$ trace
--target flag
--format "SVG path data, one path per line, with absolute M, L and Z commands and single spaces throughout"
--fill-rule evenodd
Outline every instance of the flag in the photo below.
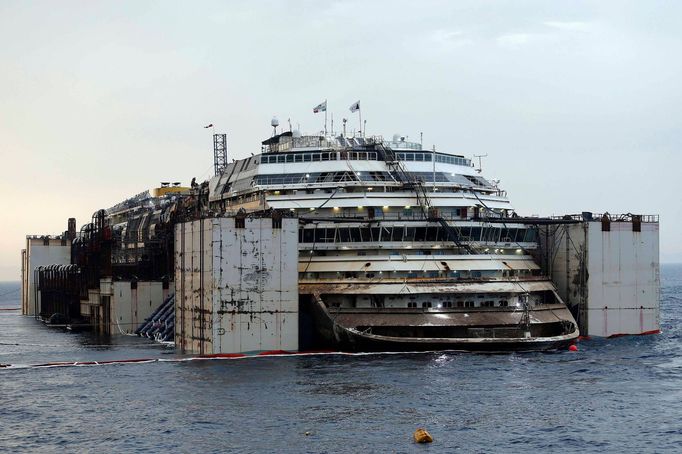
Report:
M 207 128 L 212 128 L 213 126 L 213 124 L 210 124 L 203 127 L 206 129 Z
M 354 113 L 355 112 L 359 110 L 360 110 L 360 101 L 357 101 L 357 102 L 351 105 L 350 107 L 350 111 Z
M 315 107 L 314 106 L 313 113 L 317 113 L 325 111 L 326 113 L 327 107 L 327 102 L 326 100 Z

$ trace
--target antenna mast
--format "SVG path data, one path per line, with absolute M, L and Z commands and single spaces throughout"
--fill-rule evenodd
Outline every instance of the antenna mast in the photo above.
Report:
M 475 170 L 479 173 L 483 172 L 482 171 L 482 168 L 481 159 L 488 156 L 488 154 L 484 154 L 482 155 L 474 155 L 475 158 L 478 158 L 479 164 L 479 168 Z
M 221 175 L 227 167 L 227 145 L 226 134 L 213 134 L 214 148 L 214 171 L 216 176 Z

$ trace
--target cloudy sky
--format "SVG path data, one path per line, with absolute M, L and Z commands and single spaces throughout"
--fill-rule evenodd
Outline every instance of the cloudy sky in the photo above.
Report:
M 311 111 L 324 98 L 337 119 L 348 115 L 351 129 L 358 124 L 347 108 L 359 98 L 369 134 L 424 136 L 425 144 L 463 155 L 488 154 L 483 163 L 485 175 L 501 179 L 519 213 L 547 215 L 586 211 L 661 214 L 661 257 L 664 262 L 682 261 L 682 188 L 682 2 L 411 1 L 161 2 L 123 1 L 36 2 L 2 0 L 0 6 L 0 189 L 3 198 L 0 231 L 0 280 L 19 280 L 20 252 L 25 234 L 55 234 L 65 230 L 67 217 L 75 216 L 80 227 L 94 212 L 162 182 L 209 178 L 212 165 L 212 141 L 204 125 L 211 122 L 228 135 L 230 156 L 240 158 L 259 151 L 259 141 L 269 135 L 272 115 L 312 132 L 322 127 L 322 118 Z

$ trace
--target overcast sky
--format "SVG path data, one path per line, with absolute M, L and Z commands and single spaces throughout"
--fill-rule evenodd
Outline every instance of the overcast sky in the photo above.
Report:
M 413 1 L 159 2 L 37 2 L 1 0 L 0 5 L 0 190 L 3 198 L 0 231 L 0 280 L 19 280 L 21 250 L 26 234 L 56 234 L 66 229 L 66 218 L 76 216 L 79 227 L 97 211 L 164 181 L 202 180 L 212 175 L 212 140 L 204 125 L 210 123 L 228 135 L 230 157 L 239 158 L 258 152 L 261 139 L 268 137 L 273 114 L 308 133 L 321 129 L 323 118 L 311 109 L 326 98 L 337 120 L 346 115 L 352 129 L 359 125 L 347 108 L 359 98 L 369 134 L 403 134 L 416 140 L 423 131 L 426 146 L 464 155 L 488 154 L 483 163 L 485 176 L 499 178 L 519 213 L 546 215 L 587 211 L 661 214 L 661 260 L 667 262 L 682 261 L 682 207 L 682 2 Z

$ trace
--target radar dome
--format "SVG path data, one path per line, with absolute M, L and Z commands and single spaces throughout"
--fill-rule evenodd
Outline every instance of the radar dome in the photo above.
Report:
M 400 139 L 400 135 L 396 133 L 396 134 L 393 135 L 392 140 L 394 142 L 398 142 Z
M 278 127 L 279 125 L 279 121 L 276 116 L 274 116 L 271 121 L 271 126 L 274 127 Z
M 302 136 L 301 132 L 297 129 L 292 131 L 292 136 L 295 138 L 300 138 Z

